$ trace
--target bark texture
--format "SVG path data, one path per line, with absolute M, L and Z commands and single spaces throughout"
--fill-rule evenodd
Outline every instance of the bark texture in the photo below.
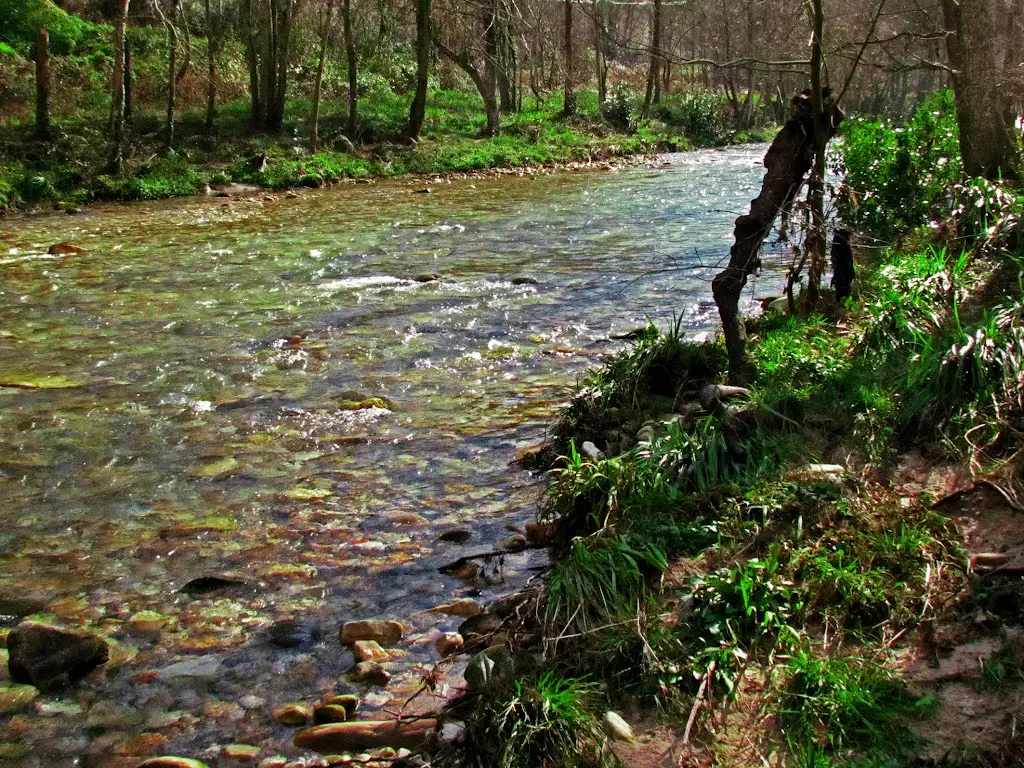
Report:
M 410 141 L 418 140 L 424 119 L 430 62 L 431 43 L 432 37 L 430 26 L 430 16 L 431 0 L 416 0 L 416 56 L 417 60 L 416 87 L 414 98 L 410 110 L 410 117 L 408 135 Z
M 729 381 L 740 386 L 749 380 L 750 371 L 745 349 L 745 328 L 739 309 L 740 296 L 748 278 L 759 266 L 759 250 L 779 214 L 794 198 L 815 161 L 816 151 L 816 122 L 821 123 L 820 131 L 830 139 L 843 115 L 833 105 L 830 112 L 815 120 L 809 91 L 794 98 L 791 116 L 775 138 L 763 160 L 766 170 L 760 193 L 751 203 L 750 212 L 736 219 L 729 264 L 713 280 L 712 289 L 721 320 L 730 364 Z
M 112 172 L 116 174 L 120 172 L 123 160 L 125 109 L 125 29 L 129 6 L 129 0 L 117 0 L 115 23 L 113 35 L 114 56 L 112 78 L 111 144 L 110 148 L 109 165 Z
M 1015 129 L 1015 112 L 1007 76 L 1012 63 L 1012 36 L 1006 33 L 1005 21 L 999 18 L 1000 3 L 996 0 L 943 0 L 942 6 L 946 30 L 946 41 L 958 118 L 961 153 L 966 175 L 989 178 L 1019 179 L 1020 168 Z

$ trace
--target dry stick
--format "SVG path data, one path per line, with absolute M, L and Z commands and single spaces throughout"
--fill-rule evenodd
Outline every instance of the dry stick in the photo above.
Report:
M 690 740 L 690 736 L 702 699 L 705 689 L 714 672 L 716 666 L 716 662 L 712 661 L 704 675 L 686 724 L 682 741 L 683 744 L 688 744 Z

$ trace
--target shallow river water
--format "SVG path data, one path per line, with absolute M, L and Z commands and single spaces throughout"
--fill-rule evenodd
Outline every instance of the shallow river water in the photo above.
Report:
M 488 549 L 533 517 L 544 482 L 514 465 L 515 452 L 542 439 L 551 417 L 583 371 L 619 345 L 608 337 L 654 320 L 664 327 L 677 312 L 691 334 L 715 331 L 709 281 L 728 252 L 733 218 L 746 210 L 761 181 L 763 145 L 667 156 L 664 167 L 467 179 L 449 183 L 397 182 L 343 186 L 273 199 L 197 199 L 93 208 L 85 213 L 8 219 L 0 239 L 0 609 L 12 597 L 34 599 L 46 618 L 116 639 L 113 663 L 63 694 L 14 705 L 5 669 L 0 670 L 0 760 L 26 766 L 135 765 L 141 753 L 204 754 L 212 766 L 236 764 L 213 756 L 218 743 L 253 743 L 269 754 L 300 755 L 269 711 L 284 701 L 314 701 L 327 691 L 352 689 L 338 679 L 353 661 L 336 636 L 341 621 L 377 616 L 400 617 L 412 627 L 390 689 L 361 689 L 367 714 L 407 697 L 436 658 L 431 640 L 461 620 L 420 611 L 464 595 L 490 599 L 519 587 L 543 561 L 543 553 L 509 555 L 500 571 L 475 584 L 439 574 L 437 567 L 466 553 Z M 270 625 L 284 618 L 309 619 L 321 635 L 300 648 L 281 649 L 268 642 Z M 246 583 L 202 594 L 180 591 L 189 581 L 212 574 L 241 579 Z M 48 256 L 47 247 L 63 240 L 87 249 L 80 255 Z M 473 534 L 465 544 L 442 542 L 438 534 L 457 527 Z M 770 273 L 754 292 L 779 290 Z

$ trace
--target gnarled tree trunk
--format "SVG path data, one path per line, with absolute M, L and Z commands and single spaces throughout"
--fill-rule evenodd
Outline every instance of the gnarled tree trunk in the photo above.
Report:
M 809 92 L 794 97 L 791 116 L 775 138 L 764 158 L 766 170 L 760 193 L 751 203 L 750 212 L 736 219 L 729 264 L 712 281 L 712 291 L 720 316 L 730 364 L 729 381 L 741 385 L 749 380 L 750 372 L 745 347 L 746 340 L 744 323 L 739 310 L 739 301 L 747 279 L 759 266 L 759 250 L 779 214 L 794 198 L 815 161 L 815 143 L 816 123 Z M 818 119 L 829 139 L 843 116 L 834 105 L 830 113 Z

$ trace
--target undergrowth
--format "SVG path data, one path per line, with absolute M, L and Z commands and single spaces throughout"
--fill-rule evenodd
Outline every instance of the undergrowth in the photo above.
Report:
M 844 318 L 764 316 L 749 324 L 751 353 L 757 373 L 747 396 L 715 407 L 696 403 L 702 388 L 723 380 L 724 350 L 716 344 L 688 344 L 676 326 L 661 334 L 652 327 L 637 334 L 628 348 L 586 377 L 553 433 L 564 448 L 538 518 L 553 527 L 562 555 L 550 571 L 541 614 L 548 653 L 563 675 L 593 674 L 604 681 L 611 701 L 639 698 L 676 713 L 702 711 L 697 703 L 756 696 L 773 712 L 787 766 L 902 766 L 920 747 L 908 724 L 929 714 L 935 702 L 915 699 L 898 680 L 891 645 L 906 632 L 952 608 L 967 586 L 966 561 L 956 527 L 917 498 L 902 496 L 869 479 L 910 447 L 971 460 L 976 467 L 995 466 L 1018 447 L 1024 429 L 1021 262 L 1011 253 L 978 247 L 968 253 L 939 243 L 910 254 L 893 253 L 866 275 Z M 995 659 L 985 675 L 995 685 L 1018 670 Z M 1003 225 L 988 220 L 973 242 L 988 244 Z M 605 453 L 580 452 L 584 440 Z

